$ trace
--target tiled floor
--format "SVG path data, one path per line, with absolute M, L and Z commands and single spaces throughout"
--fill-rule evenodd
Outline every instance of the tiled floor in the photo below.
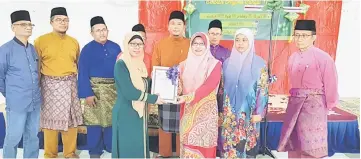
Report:
M 338 153 L 333 156 L 328 158 L 333 159 L 343 159 L 356 158 L 360 158 L 360 154 L 346 154 Z M 272 151 L 276 158 L 280 159 L 284 159 L 288 158 L 287 155 L 287 153 Z M 89 158 L 88 151 L 78 151 L 77 153 L 79 154 L 80 158 Z M 100 157 L 103 158 L 111 158 L 111 154 L 106 152 Z M 18 154 L 17 158 L 22 158 L 22 154 L 23 150 L 22 149 L 18 149 Z M 39 154 L 39 158 L 43 158 L 44 151 L 42 150 L 40 150 Z M 263 159 L 267 158 L 271 158 L 267 156 L 258 156 L 257 158 Z M 2 156 L 2 149 L 0 149 L 0 159 Z M 63 157 L 62 156 L 61 152 L 60 154 L 59 152 L 59 158 Z M 151 156 L 156 156 L 156 154 L 151 153 Z

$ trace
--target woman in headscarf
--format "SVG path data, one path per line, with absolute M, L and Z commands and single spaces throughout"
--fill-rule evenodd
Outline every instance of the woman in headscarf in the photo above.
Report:
M 223 116 L 220 118 L 223 119 L 221 127 L 222 131 L 221 137 L 222 149 L 222 157 L 227 158 L 255 158 L 258 152 L 259 146 L 260 126 L 260 122 L 264 116 L 265 112 L 265 108 L 268 103 L 268 70 L 265 61 L 260 57 L 255 54 L 254 37 L 252 30 L 243 28 L 236 31 L 234 41 L 234 43 L 230 57 L 225 62 L 223 66 L 224 76 L 224 95 Z
M 113 107 L 112 118 L 112 158 L 149 158 L 148 132 L 147 127 L 147 103 L 158 104 L 163 104 L 163 100 L 156 95 L 147 93 L 149 88 L 149 80 L 146 67 L 143 61 L 144 53 L 144 41 L 140 34 L 132 31 L 131 33 L 127 34 L 123 43 L 123 54 L 116 64 L 114 74 L 117 92 L 117 98 L 115 106 Z
M 217 92 L 221 77 L 221 63 L 213 57 L 210 51 L 210 43 L 206 34 L 198 32 L 194 34 L 191 39 L 191 46 L 189 50 L 187 59 L 180 63 L 180 81 L 182 88 L 181 96 L 179 102 L 182 103 L 180 111 L 180 158 L 216 158 L 216 150 L 218 134 L 218 121 Z

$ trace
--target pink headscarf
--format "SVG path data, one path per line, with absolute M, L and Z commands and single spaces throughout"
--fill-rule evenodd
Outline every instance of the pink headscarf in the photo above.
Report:
M 181 77 L 183 84 L 183 94 L 187 94 L 196 91 L 205 81 L 213 70 L 216 65 L 219 61 L 212 56 L 210 49 L 210 44 L 209 39 L 206 34 L 205 34 L 201 32 L 196 32 L 191 38 L 190 42 L 191 44 L 188 52 L 188 56 L 186 60 L 181 63 L 181 65 L 183 65 L 184 70 Z M 195 55 L 192 51 L 192 43 L 196 37 L 201 37 L 206 47 L 205 53 L 203 55 L 199 56 Z

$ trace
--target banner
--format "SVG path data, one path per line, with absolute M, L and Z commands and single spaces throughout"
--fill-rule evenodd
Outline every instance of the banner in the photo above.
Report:
M 188 31 L 191 35 L 196 32 L 208 32 L 209 21 L 210 22 L 215 19 L 219 19 L 222 23 L 223 29 L 223 40 L 233 40 L 234 32 L 240 28 L 248 28 L 252 29 L 255 33 L 255 38 L 258 40 L 269 40 L 270 36 L 271 22 L 271 13 L 266 11 L 245 11 L 244 8 L 245 5 L 264 5 L 265 0 L 205 0 L 203 1 L 192 1 L 192 2 L 196 9 L 191 15 L 187 15 L 187 19 Z M 291 27 L 293 27 L 291 22 L 285 18 L 286 12 L 275 12 L 273 19 L 273 40 L 286 40 L 292 35 L 292 31 Z M 290 7 L 294 5 L 293 1 L 284 1 L 284 7 Z

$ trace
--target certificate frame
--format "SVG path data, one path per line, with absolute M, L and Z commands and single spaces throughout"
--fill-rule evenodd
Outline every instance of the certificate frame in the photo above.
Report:
M 170 67 L 154 66 L 153 67 L 152 74 L 152 78 L 151 93 L 154 94 L 159 94 L 159 95 L 165 102 L 174 104 L 177 103 L 178 85 L 178 79 L 176 80 L 176 84 L 174 85 L 172 84 L 171 79 L 168 79 L 166 74 Z M 162 89 L 158 88 L 158 89 L 156 88 L 160 86 L 159 83 L 160 82 L 161 82 L 163 87 Z M 165 91 L 165 88 L 167 88 L 167 92 L 163 92 Z M 165 93 L 168 95 L 161 95 Z

